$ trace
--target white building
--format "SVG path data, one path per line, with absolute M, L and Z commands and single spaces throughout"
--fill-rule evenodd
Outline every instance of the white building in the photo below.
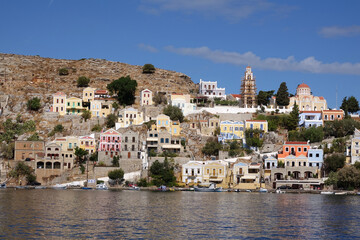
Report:
M 214 82 L 208 81 L 204 81 L 201 79 L 200 78 L 199 90 L 200 94 L 204 96 L 206 96 L 210 98 L 224 98 L 226 97 L 225 92 L 225 88 L 218 88 L 217 85 L 217 81 L 212 81 Z
M 203 168 L 203 163 L 198 161 L 191 161 L 187 163 L 182 165 L 182 182 L 187 184 L 190 183 L 200 183 L 202 182 Z
M 354 137 L 353 137 L 351 145 L 351 164 L 354 164 L 356 162 L 360 162 L 360 131 L 357 129 L 355 129 Z
M 170 103 L 172 106 L 176 106 L 180 108 L 182 111 L 184 116 L 185 116 L 191 113 L 195 110 L 196 110 L 196 104 L 192 103 L 190 103 L 190 95 L 188 94 L 171 94 L 170 99 Z
M 144 123 L 143 113 L 138 110 L 131 107 L 130 108 L 126 108 L 121 110 L 119 113 L 118 121 L 115 125 L 116 130 L 120 128 L 125 128 L 131 125 L 140 125 Z
M 151 91 L 148 89 L 143 89 L 145 90 L 141 91 L 140 96 L 140 102 L 141 106 L 152 105 L 153 105 L 153 99 L 152 101 L 153 96 L 152 91 Z

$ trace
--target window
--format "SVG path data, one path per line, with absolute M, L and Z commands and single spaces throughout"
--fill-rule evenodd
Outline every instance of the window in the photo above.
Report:
M 288 146 L 287 148 L 286 146 L 285 151 L 288 152 L 289 150 Z
M 307 152 L 307 148 L 304 148 L 304 152 Z
M 240 129 L 237 127 L 235 127 L 235 131 L 238 131 Z
M 174 129 L 174 134 L 178 133 L 177 132 L 177 129 L 175 127 Z
M 224 131 L 228 130 L 227 129 L 227 127 L 223 127 Z
M 164 138 L 161 138 L 160 142 L 163 143 L 164 143 Z
M 200 169 L 197 169 L 197 173 L 200 174 Z
M 165 141 L 165 143 L 169 143 L 169 138 L 166 138 Z
M 59 103 L 59 99 L 58 100 L 57 98 L 56 103 Z
M 303 165 L 304 166 L 306 167 L 306 162 L 304 162 Z
M 298 150 L 298 152 L 301 152 L 301 147 L 299 147 Z
M 135 142 L 136 138 L 135 140 L 135 137 L 132 137 L 132 142 Z
M 207 174 L 211 173 L 210 172 L 210 170 L 208 169 L 206 169 Z
M 219 174 L 222 174 L 222 169 L 219 169 Z
M 319 157 L 319 153 L 317 153 L 316 155 L 317 159 Z
M 61 103 L 63 103 L 63 99 L 61 99 Z
M 309 157 L 312 157 L 312 153 L 311 154 L 310 152 Z
M 125 139 L 125 142 L 128 142 L 128 137 L 126 135 Z
M 151 133 L 150 132 L 149 137 L 153 137 L 153 134 Z
M 290 166 L 289 161 L 287 161 L 287 166 Z
M 337 118 L 340 119 L 342 117 L 339 115 L 337 115 Z
M 188 169 L 186 167 L 185 171 L 185 174 L 188 174 Z

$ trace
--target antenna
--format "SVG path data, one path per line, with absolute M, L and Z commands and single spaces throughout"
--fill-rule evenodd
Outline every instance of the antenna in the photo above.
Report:
M 336 86 L 336 109 L 338 109 L 338 86 Z

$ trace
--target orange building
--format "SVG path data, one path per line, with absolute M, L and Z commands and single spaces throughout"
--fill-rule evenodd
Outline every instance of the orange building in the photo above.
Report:
M 283 149 L 278 154 L 278 159 L 281 161 L 283 161 L 287 156 L 292 155 L 296 157 L 298 157 L 302 155 L 306 157 L 307 157 L 308 150 L 310 149 L 310 144 L 307 142 L 285 142 L 284 146 L 283 144 Z
M 340 120 L 344 119 L 344 112 L 341 108 L 340 110 L 324 110 L 322 111 L 322 115 L 323 121 L 329 121 Z

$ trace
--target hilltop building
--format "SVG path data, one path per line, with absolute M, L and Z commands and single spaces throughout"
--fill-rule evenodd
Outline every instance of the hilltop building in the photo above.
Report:
M 241 85 L 241 106 L 246 108 L 251 107 L 256 107 L 257 103 L 256 101 L 257 91 L 256 87 L 255 78 L 252 71 L 250 66 L 249 65 L 246 69 L 244 77 L 242 80 Z
M 287 107 L 292 108 L 292 106 L 293 108 L 295 101 L 298 106 L 300 111 L 319 111 L 326 110 L 327 108 L 327 104 L 326 100 L 322 97 L 313 96 L 310 88 L 307 84 L 303 83 L 299 84 L 296 90 L 296 95 L 290 98 L 289 106 Z
M 224 98 L 226 97 L 225 92 L 225 88 L 218 88 L 217 85 L 217 81 L 212 81 L 214 82 L 208 81 L 204 81 L 201 79 L 200 78 L 199 90 L 200 94 L 204 96 L 206 96 L 210 98 Z

